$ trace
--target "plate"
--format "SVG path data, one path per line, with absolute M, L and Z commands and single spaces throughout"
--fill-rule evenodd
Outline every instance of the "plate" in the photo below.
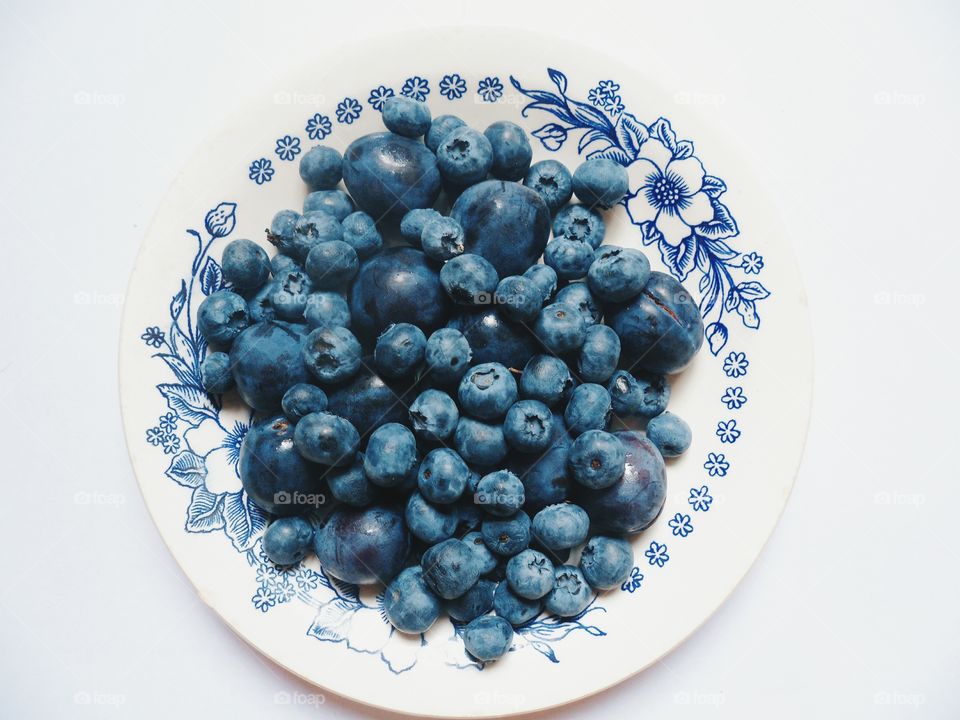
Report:
M 363 703 L 412 714 L 448 717 L 488 717 L 546 709 L 596 693 L 644 669 L 677 645 L 710 616 L 743 576 L 772 532 L 791 490 L 807 429 L 812 381 L 811 345 L 806 304 L 797 269 L 768 198 L 738 158 L 680 98 L 667 93 L 641 71 L 584 49 L 526 33 L 462 29 L 365 41 L 344 53 L 328 55 L 258 98 L 242 117 L 204 144 L 178 176 L 148 230 L 130 280 L 121 339 L 119 382 L 128 448 L 145 501 L 169 549 L 204 599 L 236 632 L 267 657 L 313 684 Z M 543 615 L 518 631 L 511 654 L 484 667 L 466 656 L 458 630 L 444 616 L 422 639 L 393 632 L 383 617 L 376 591 L 344 584 L 324 574 L 314 559 L 296 568 L 278 569 L 267 562 L 259 543 L 266 519 L 242 492 L 235 464 L 250 414 L 199 390 L 198 367 L 205 350 L 196 330 L 196 309 L 204 297 L 224 285 L 219 259 L 226 243 L 241 236 L 265 243 L 264 229 L 277 209 L 299 206 L 306 192 L 297 172 L 302 152 L 321 141 L 341 150 L 358 135 L 382 129 L 379 107 L 394 93 L 426 100 L 434 114 L 455 113 L 477 129 L 502 118 L 517 122 L 529 132 L 537 160 L 555 156 L 572 168 L 587 156 L 605 156 L 629 166 L 632 194 L 665 177 L 692 207 L 709 207 L 707 214 L 671 217 L 638 200 L 610 211 L 607 243 L 643 248 L 654 267 L 677 275 L 701 301 L 706 330 L 704 349 L 687 371 L 674 379 L 671 408 L 693 427 L 694 444 L 682 458 L 668 463 L 668 500 L 656 524 L 633 539 L 636 566 L 620 588 L 598 595 L 581 615 L 568 621 Z

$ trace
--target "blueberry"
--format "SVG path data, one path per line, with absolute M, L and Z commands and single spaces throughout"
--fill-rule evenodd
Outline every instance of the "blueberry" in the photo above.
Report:
M 325 475 L 330 492 L 334 498 L 347 505 L 355 507 L 365 507 L 379 501 L 382 495 L 381 489 L 368 481 L 363 469 L 363 453 L 358 453 L 351 464 L 341 469 L 331 470 Z
M 546 245 L 550 230 L 550 213 L 546 205 L 536 192 L 517 183 L 491 180 L 478 183 L 462 193 L 453 206 L 450 214 L 463 226 L 466 252 L 481 255 L 492 263 L 501 277 L 522 273 L 539 259 Z
M 300 213 L 291 209 L 278 211 L 273 217 L 270 226 L 266 231 L 268 241 L 278 248 L 287 248 L 292 247 L 295 237 L 295 231 L 296 225 L 300 218 Z M 280 262 L 276 256 L 270 265 L 274 273 L 279 269 L 288 269 L 276 267 L 273 262 Z
M 405 569 L 388 585 L 384 593 L 383 602 L 384 613 L 391 624 L 401 632 L 415 634 L 426 632 L 438 619 L 441 609 L 441 604 L 424 579 L 422 568 L 416 566 Z
M 392 382 L 388 382 L 367 368 L 362 368 L 351 380 L 328 390 L 328 409 L 350 421 L 364 437 L 382 424 L 390 422 L 402 422 L 407 419 L 404 403 L 408 402 L 407 395 L 413 389 L 401 387 Z
M 537 400 L 528 399 L 514 403 L 507 412 L 504 424 L 504 435 L 507 442 L 512 448 L 520 452 L 540 454 L 546 450 L 552 442 L 553 415 L 548 406 Z
M 435 155 L 421 142 L 389 132 L 366 135 L 352 142 L 344 154 L 343 176 L 346 187 L 360 208 L 378 220 L 399 221 L 410 209 L 431 207 L 440 193 L 440 176 Z
M 442 385 L 451 385 L 459 381 L 470 365 L 472 356 L 472 351 L 469 343 L 463 334 L 458 330 L 451 328 L 443 328 L 431 334 L 426 344 L 425 357 L 430 379 Z
M 702 345 L 704 337 L 704 328 L 698 304 L 676 279 L 664 273 L 652 272 L 646 285 L 638 296 L 625 304 L 613 307 L 608 311 L 607 322 L 621 338 L 623 360 L 649 372 L 667 374 L 679 372 L 687 366 Z
M 435 593 L 444 599 L 450 600 L 462 595 L 478 581 L 480 573 L 480 565 L 472 550 L 461 540 L 451 538 L 434 545 L 424 552 L 421 561 L 424 578 Z
M 527 600 L 536 600 L 548 594 L 554 585 L 554 567 L 552 562 L 541 552 L 529 548 L 509 559 L 506 568 L 506 580 L 514 594 Z M 534 529 L 536 526 L 536 519 L 534 519 Z
M 429 108 L 425 103 L 403 96 L 394 96 L 387 99 L 382 106 L 382 119 L 387 129 L 400 135 L 411 138 L 418 138 L 427 133 L 431 126 L 431 114 Z
M 469 622 L 489 612 L 493 607 L 494 596 L 498 583 L 494 581 L 481 578 L 468 590 L 458 598 L 449 601 L 444 605 L 450 617 L 459 622 Z
M 555 568 L 561 565 L 568 563 L 571 553 L 570 548 L 552 550 L 543 545 L 535 536 L 531 537 L 530 548 L 541 552 L 549 558 L 553 564 Z
M 310 149 L 301 157 L 299 165 L 299 173 L 301 178 L 312 191 L 334 189 L 342 178 L 342 155 L 336 150 L 328 146 L 317 145 Z
M 343 241 L 352 246 L 360 260 L 365 260 L 376 254 L 383 247 L 383 240 L 373 218 L 365 212 L 359 211 L 350 214 L 341 222 Z
M 244 402 L 255 410 L 263 412 L 280 408 L 283 395 L 290 386 L 310 380 L 302 359 L 302 350 L 306 337 L 305 326 L 278 322 L 257 323 L 248 328 L 234 341 L 230 354 L 231 364 L 239 393 Z
M 377 370 L 382 377 L 389 378 L 398 378 L 410 375 L 423 363 L 426 344 L 426 338 L 423 332 L 417 327 L 408 323 L 398 323 L 388 327 L 377 339 L 374 357 Z
M 470 254 L 463 254 L 453 258 L 444 264 L 440 272 L 440 282 L 450 298 L 459 305 L 483 305 L 491 302 L 499 280 L 496 270 L 493 265 L 480 255 Z
M 543 305 L 543 297 L 539 288 L 533 280 L 522 276 L 510 276 L 500 281 L 495 292 L 495 301 L 500 313 L 512 320 L 523 323 L 534 321 Z
M 580 240 L 587 243 L 596 250 L 601 244 L 605 234 L 605 227 L 603 219 L 597 211 L 582 205 L 575 204 L 567 206 L 559 211 L 553 221 L 553 232 L 555 237 L 565 237 L 571 240 Z
M 584 383 L 573 390 L 564 413 L 564 419 L 571 435 L 575 437 L 588 430 L 595 429 L 604 430 L 608 425 L 612 411 L 610 394 L 602 385 L 591 383 Z
M 290 387 L 282 397 L 281 405 L 284 413 L 289 420 L 295 423 L 308 414 L 325 411 L 328 403 L 327 397 L 323 390 L 314 385 L 306 383 L 299 383 Z
M 241 445 L 238 469 L 244 490 L 255 504 L 274 515 L 284 516 L 300 514 L 316 508 L 309 505 L 310 496 L 317 497 L 322 491 L 321 468 L 305 459 L 297 450 L 294 443 L 294 425 L 281 415 L 251 426 L 245 435 Z
M 421 493 L 429 502 L 441 504 L 449 504 L 455 502 L 463 493 L 467 485 L 470 471 L 463 459 L 454 451 L 447 448 L 438 448 L 429 452 L 420 465 L 418 472 L 418 485 Z
M 311 328 L 326 326 L 349 328 L 351 319 L 348 305 L 343 295 L 337 292 L 320 291 L 312 293 L 308 296 L 304 316 L 307 323 Z
M 436 153 L 441 142 L 453 131 L 459 128 L 467 126 L 465 122 L 456 116 L 447 114 L 439 116 L 433 120 L 425 138 L 425 144 L 432 152 Z
M 465 647 L 470 654 L 481 662 L 494 661 L 509 651 L 513 638 L 513 630 L 509 622 L 497 616 L 485 615 L 475 619 L 466 628 L 463 635 Z
M 603 315 L 603 309 L 600 302 L 591 292 L 588 285 L 583 282 L 573 282 L 556 292 L 555 302 L 564 303 L 576 307 L 580 312 L 586 325 L 590 326 L 599 323 Z
M 420 540 L 431 545 L 453 537 L 457 527 L 459 519 L 456 508 L 449 505 L 436 505 L 427 501 L 420 492 L 412 492 L 407 502 L 405 512 L 405 521 L 411 533 Z
M 470 532 L 463 536 L 462 541 L 470 547 L 480 566 L 480 574 L 485 575 L 491 572 L 496 568 L 498 560 L 490 551 L 485 544 L 481 532 Z
M 455 316 L 449 322 L 450 327 L 462 332 L 472 349 L 473 361 L 478 363 L 498 362 L 510 368 L 521 368 L 537 350 L 537 342 L 527 328 L 508 321 L 493 305 L 481 308 L 466 310 Z
M 508 470 L 498 470 L 481 478 L 474 494 L 474 504 L 483 507 L 486 512 L 497 517 L 506 517 L 512 515 L 524 505 L 524 486 L 517 476 Z
M 228 348 L 233 342 L 248 326 L 250 322 L 248 307 L 246 300 L 238 294 L 228 290 L 220 290 L 205 298 L 198 309 L 198 328 L 203 337 L 212 345 L 220 346 Z
M 453 130 L 444 137 L 437 149 L 437 164 L 444 180 L 459 188 L 467 187 L 483 180 L 491 169 L 493 162 L 493 150 L 490 142 L 484 135 L 466 125 Z
M 620 339 L 610 327 L 602 324 L 594 324 L 587 329 L 584 344 L 580 350 L 577 362 L 578 374 L 582 380 L 594 383 L 606 383 L 616 370 L 619 361 L 621 348 Z
M 560 359 L 550 355 L 536 355 L 530 359 L 524 368 L 520 380 L 520 394 L 525 398 L 541 401 L 549 407 L 556 407 L 566 400 L 574 386 L 574 381 L 566 364 Z
M 300 562 L 312 547 L 314 535 L 314 529 L 308 521 L 301 517 L 281 517 L 270 523 L 262 538 L 262 547 L 267 557 L 274 563 L 282 566 L 293 565 Z
M 229 355 L 223 352 L 209 352 L 204 359 L 200 366 L 202 386 L 209 394 L 220 394 L 225 393 L 235 385 Z
M 335 240 L 318 244 L 311 248 L 306 258 L 304 267 L 315 288 L 323 290 L 332 290 L 342 288 L 353 279 L 359 269 L 359 258 L 353 246 L 341 240 Z
M 343 418 L 326 412 L 317 412 L 306 415 L 297 423 L 293 439 L 298 451 L 307 459 L 320 464 L 334 466 L 345 466 L 353 462 L 360 442 L 359 434 L 352 424 Z
M 278 275 L 285 271 L 299 268 L 302 269 L 302 265 L 298 261 L 291 257 L 282 253 L 278 253 L 270 259 L 270 270 L 273 275 Z M 292 213 L 295 211 L 281 211 L 278 215 L 288 212 Z M 290 227 L 290 232 L 293 233 L 293 223 Z M 298 219 L 299 214 L 294 213 Z
M 438 219 L 446 217 L 434 209 L 430 208 L 415 208 L 406 213 L 401 220 L 400 225 L 400 233 L 403 238 L 412 245 L 419 246 L 422 241 L 422 235 L 425 225 L 432 220 Z
M 523 178 L 529 169 L 532 158 L 532 150 L 526 133 L 520 126 L 508 121 L 497 121 L 487 127 L 484 133 L 492 148 L 493 162 L 490 172 L 495 178 L 503 180 L 519 180 Z
M 629 189 L 629 180 L 626 168 L 622 165 L 612 160 L 605 158 L 594 158 L 586 161 L 576 168 L 572 180 L 573 192 L 580 201 L 589 206 L 595 206 L 603 208 L 609 208 L 623 199 Z
M 387 423 L 379 427 L 370 435 L 366 449 L 364 463 L 364 470 L 369 480 L 380 487 L 392 487 L 398 485 L 411 475 L 418 463 L 416 441 L 411 431 L 406 427 L 398 423 Z
M 621 417 L 640 416 L 650 418 L 657 416 L 666 409 L 670 395 L 670 388 L 664 375 L 653 375 L 641 372 L 633 373 L 623 370 L 617 370 L 606 385 L 611 395 L 613 412 Z
M 588 430 L 579 436 L 570 447 L 569 464 L 574 479 L 586 488 L 599 489 L 608 487 L 615 483 L 623 474 L 625 466 L 625 449 L 619 439 L 613 434 L 600 430 Z
M 464 237 L 463 230 L 457 221 L 449 217 L 442 216 L 427 221 L 423 228 L 420 240 L 424 253 L 433 259 L 442 262 L 453 258 L 464 253 Z
M 303 208 L 305 214 L 320 212 L 326 213 L 334 217 L 340 223 L 357 210 L 353 201 L 344 191 L 337 189 L 313 191 L 305 198 Z
M 304 270 L 296 269 L 283 272 L 277 276 L 272 284 L 273 290 L 270 300 L 271 305 L 277 317 L 291 321 L 298 320 L 302 321 L 309 296 L 313 290 L 312 282 Z
M 534 517 L 532 523 L 533 536 L 548 549 L 559 550 L 572 548 L 584 542 L 587 536 L 590 524 L 590 519 L 585 510 L 577 505 L 568 503 L 563 503 L 549 506 L 539 511 Z
M 692 439 L 692 434 L 689 425 L 679 417 L 669 412 L 665 412 L 649 420 L 646 430 L 647 437 L 658 449 L 664 458 L 676 457 L 684 453 L 690 446 Z
M 441 442 L 448 440 L 452 437 L 459 420 L 459 411 L 455 402 L 447 393 L 434 389 L 427 389 L 420 394 L 409 407 L 409 420 L 414 433 L 420 438 L 428 441 Z
M 270 262 L 266 251 L 255 242 L 245 239 L 239 239 L 229 242 L 224 249 L 221 262 L 224 279 L 231 283 L 235 288 L 242 290 L 256 290 L 266 282 L 270 274 Z
M 481 534 L 486 545 L 494 554 L 506 557 L 515 555 L 528 547 L 531 539 L 531 522 L 529 516 L 522 509 L 511 516 L 503 518 L 489 516 L 483 520 L 481 527 Z
M 558 279 L 556 272 L 549 266 L 542 264 L 535 264 L 524 271 L 523 277 L 530 279 L 539 289 L 544 303 L 550 300 L 553 296 L 557 289 Z
M 576 280 L 586 276 L 593 260 L 593 249 L 588 243 L 563 236 L 558 236 L 547 244 L 543 258 L 545 264 L 553 268 L 561 280 Z
M 610 302 L 621 302 L 631 299 L 640 293 L 650 277 L 650 265 L 645 255 L 638 250 L 613 246 L 602 246 L 596 252 L 587 276 L 587 282 L 592 292 L 602 300 Z
M 484 515 L 483 511 L 479 508 L 472 504 L 472 493 L 466 493 L 459 499 L 455 505 L 459 518 L 458 532 L 464 532 L 469 533 L 479 528 L 482 522 Z M 466 535 L 462 539 L 467 540 Z
M 334 512 L 326 524 L 315 536 L 315 551 L 324 571 L 347 583 L 364 584 L 376 582 L 389 583 L 401 570 L 410 550 L 410 539 L 401 512 L 396 508 L 384 506 L 373 506 L 365 509 L 341 508 Z
M 579 565 L 584 577 L 592 588 L 599 590 L 607 590 L 618 586 L 629 576 L 634 560 L 633 550 L 629 541 L 623 539 L 603 536 L 595 536 L 590 539 L 582 550 Z
M 509 408 L 517 399 L 517 383 L 508 369 L 499 363 L 483 363 L 472 368 L 465 374 L 460 383 L 458 393 L 460 406 L 464 413 L 482 420 L 495 420 L 503 418 Z
M 569 440 L 564 431 L 562 436 L 555 437 L 553 443 L 542 456 L 522 455 L 515 456 L 510 463 L 510 468 L 521 480 L 525 489 L 525 510 L 534 513 L 549 505 L 564 502 L 568 496 L 571 483 L 568 470 Z M 555 417 L 555 426 L 563 427 L 562 418 Z
M 264 323 L 275 321 L 278 317 L 273 306 L 272 299 L 276 284 L 276 281 L 267 281 L 252 297 L 248 299 L 247 306 L 251 324 Z
M 591 589 L 580 569 L 570 565 L 563 565 L 555 569 L 555 579 L 553 588 L 544 601 L 545 608 L 550 612 L 561 617 L 572 617 L 578 615 L 589 605 L 591 596 Z
M 543 308 L 536 319 L 533 330 L 537 337 L 547 349 L 556 354 L 561 354 L 578 350 L 583 344 L 586 334 L 586 325 L 578 307 L 564 303 L 554 303 Z
M 336 384 L 348 379 L 357 373 L 361 365 L 361 347 L 355 336 L 346 328 L 335 326 L 330 327 L 318 327 L 311 331 L 304 341 L 302 353 L 303 363 L 318 381 L 325 384 Z
M 343 239 L 343 229 L 337 218 L 327 212 L 319 211 L 306 212 L 297 220 L 292 237 L 288 240 L 283 237 L 276 240 L 277 246 L 279 251 L 292 257 L 301 263 L 305 260 L 310 249 L 316 244 L 329 241 Z
M 598 490 L 584 488 L 578 484 L 574 486 L 574 500 L 588 512 L 595 531 L 628 534 L 639 532 L 652 524 L 662 509 L 666 494 L 666 478 L 663 460 L 658 450 L 642 433 L 630 431 L 614 433 L 623 444 L 626 451 L 626 461 L 623 475 L 610 487 Z
M 555 212 L 567 204 L 572 196 L 572 177 L 568 169 L 561 163 L 555 160 L 545 160 L 533 164 L 526 173 L 523 184 L 539 194 L 551 212 Z
M 543 607 L 541 601 L 536 599 L 532 600 L 523 598 L 517 595 L 512 591 L 507 582 L 500 582 L 494 595 L 493 608 L 497 616 L 502 618 L 515 627 L 524 625 L 538 615 Z M 550 579 L 551 587 L 553 582 L 553 573 L 551 565 Z

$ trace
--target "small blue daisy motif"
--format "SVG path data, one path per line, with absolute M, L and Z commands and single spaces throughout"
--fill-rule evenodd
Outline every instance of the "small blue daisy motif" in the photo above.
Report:
M 332 133 L 332 124 L 331 120 L 328 116 L 316 113 L 308 120 L 305 129 L 308 136 L 311 140 L 322 140 Z
M 270 160 L 266 158 L 261 158 L 252 162 L 248 169 L 248 177 L 258 185 L 268 182 L 273 178 L 275 171 Z
M 670 560 L 667 550 L 667 545 L 652 541 L 649 547 L 645 552 L 645 556 L 651 566 L 663 567 Z
M 286 135 L 276 140 L 275 152 L 280 159 L 286 161 L 292 161 L 301 152 L 300 139 L 289 135 Z
M 668 525 L 671 529 L 674 536 L 682 537 L 686 537 L 693 532 L 693 528 L 690 515 L 678 513 L 668 522 Z

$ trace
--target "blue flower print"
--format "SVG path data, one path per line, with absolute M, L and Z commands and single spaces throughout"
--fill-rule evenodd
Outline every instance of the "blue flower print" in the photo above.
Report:
M 274 591 L 277 597 L 278 603 L 284 603 L 294 598 L 296 594 L 296 590 L 294 586 L 288 582 L 284 581 L 283 583 L 277 585 Z
M 478 93 L 485 102 L 491 103 L 495 102 L 501 98 L 503 94 L 504 86 L 498 77 L 486 77 L 479 82 L 478 87 Z
M 634 566 L 631 571 L 630 577 L 621 584 L 621 590 L 627 592 L 632 593 L 641 587 L 642 582 L 644 578 L 643 574 L 640 571 L 640 567 Z
M 704 485 L 699 488 L 691 488 L 688 501 L 694 511 L 707 512 L 710 508 L 714 498 L 709 494 L 709 487 Z
M 177 429 L 177 417 L 173 412 L 168 412 L 160 417 L 158 423 L 160 429 L 166 433 L 170 433 Z
M 693 532 L 693 528 L 690 515 L 678 513 L 668 522 L 668 526 L 672 529 L 673 535 L 685 538 L 686 537 Z
M 309 138 L 313 140 L 322 140 L 332 133 L 332 123 L 329 117 L 316 112 L 308 121 L 305 127 L 305 130 Z
M 605 97 L 599 88 L 592 88 L 588 93 L 588 99 L 591 104 L 598 107 L 602 107 L 605 101 Z
M 286 135 L 281 138 L 277 139 L 276 144 L 275 152 L 281 160 L 287 161 L 291 161 L 301 152 L 300 143 L 300 139 L 289 135 Z
M 164 434 L 162 441 L 163 449 L 165 454 L 174 454 L 180 450 L 180 439 L 176 434 Z
M 159 348 L 165 343 L 165 333 L 158 327 L 147 327 L 144 332 L 140 337 L 149 347 Z
M 732 410 L 739 409 L 746 403 L 748 398 L 745 396 L 742 387 L 736 386 L 738 387 L 728 387 L 721 399 L 728 409 Z
M 264 587 L 260 587 L 251 599 L 255 607 L 262 612 L 266 612 L 276 604 L 276 597 L 271 591 Z
M 362 105 L 354 98 L 347 97 L 336 106 L 336 116 L 339 123 L 351 125 L 360 115 L 362 111 Z
M 271 180 L 275 172 L 272 166 L 272 162 L 268 159 L 264 158 L 253 161 L 249 167 L 248 173 L 248 177 L 258 185 L 261 185 Z
M 598 89 L 607 96 L 612 95 L 619 91 L 621 86 L 613 80 L 603 80 L 598 83 Z
M 414 76 L 407 79 L 402 86 L 400 93 L 405 96 L 420 101 L 425 101 L 430 92 L 428 80 L 419 76 Z
M 749 362 L 745 353 L 732 351 L 728 355 L 725 360 L 723 366 L 724 373 L 731 378 L 738 378 L 746 375 Z
M 567 138 L 567 132 L 564 127 L 555 123 L 549 123 L 534 131 L 532 134 L 539 139 L 545 148 L 552 151 L 556 151 L 560 149 Z
M 370 91 L 367 101 L 369 105 L 379 112 L 382 112 L 384 104 L 387 99 L 395 96 L 394 89 L 382 85 Z
M 605 111 L 612 115 L 618 115 L 623 112 L 624 108 L 620 95 L 612 95 L 614 96 L 609 96 L 604 100 L 603 107 Z
M 228 458 L 235 466 L 239 461 L 240 450 L 245 435 L 248 429 L 248 425 L 242 422 L 237 421 L 229 432 L 225 436 L 221 447 L 228 449 Z
M 730 466 L 726 460 L 724 454 L 709 453 L 706 461 L 703 466 L 708 472 L 711 477 L 722 477 L 726 476 Z
M 301 565 L 296 571 L 294 577 L 297 586 L 303 591 L 309 591 L 317 588 L 319 584 L 319 575 L 315 572 Z
M 730 420 L 725 422 L 721 421 L 717 424 L 716 434 L 720 439 L 722 443 L 727 443 L 731 444 L 735 443 L 742 433 L 736 426 L 737 425 L 736 420 Z
M 650 565 L 653 566 L 663 567 L 670 559 L 667 553 L 667 545 L 652 541 L 649 547 L 645 552 L 645 556 L 646 556 Z
M 743 269 L 745 274 L 759 274 L 764 266 L 764 261 L 762 256 L 755 252 L 751 252 L 742 257 L 741 266 Z
M 146 439 L 152 446 L 159 446 L 163 441 L 165 434 L 158 426 L 147 430 L 146 433 Z
M 459 99 L 466 93 L 467 87 L 465 80 L 459 75 L 455 73 L 450 75 L 445 75 L 441 80 L 439 84 L 441 94 L 449 100 Z

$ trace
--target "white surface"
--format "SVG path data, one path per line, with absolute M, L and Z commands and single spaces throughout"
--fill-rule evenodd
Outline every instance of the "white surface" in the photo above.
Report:
M 394 4 L 356 19 L 315 3 L 283 4 L 245 13 L 226 2 L 151 9 L 120 4 L 65 8 L 22 2 L 0 7 L 0 110 L 4 119 L 0 205 L 8 301 L 0 320 L 0 435 L 6 459 L 1 517 L 5 543 L 0 590 L 0 708 L 11 717 L 121 717 L 315 715 L 322 697 L 245 646 L 200 602 L 164 548 L 137 492 L 122 440 L 116 386 L 116 343 L 124 286 L 145 226 L 180 164 L 255 89 L 310 58 L 317 44 L 372 31 L 441 23 L 534 23 L 559 39 L 576 38 L 643 66 L 683 102 L 697 102 L 726 139 L 735 140 L 776 199 L 803 270 L 813 318 L 816 356 L 814 413 L 805 460 L 782 522 L 760 560 L 727 604 L 692 639 L 658 665 L 606 694 L 551 715 L 573 717 L 644 712 L 651 717 L 809 717 L 957 717 L 958 563 L 956 429 L 958 346 L 952 312 L 954 263 L 960 261 L 955 219 L 957 8 L 944 1 L 913 10 L 884 3 L 775 5 L 614 5 L 588 24 L 583 5 L 550 4 L 521 13 L 519 6 L 474 3 Z M 319 711 L 338 718 L 364 715 L 358 707 L 328 695 Z

